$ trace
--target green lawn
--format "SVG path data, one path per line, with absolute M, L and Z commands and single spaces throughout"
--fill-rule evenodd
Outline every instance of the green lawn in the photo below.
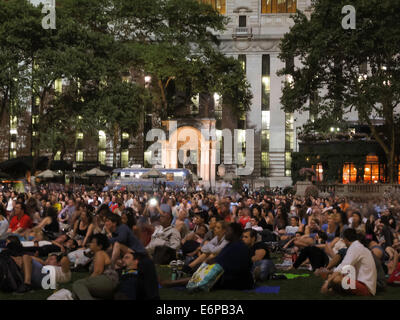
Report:
M 267 294 L 251 293 L 239 291 L 229 291 L 225 290 L 219 291 L 212 291 L 208 293 L 189 293 L 184 290 L 180 290 L 175 288 L 161 288 L 160 293 L 161 299 L 166 300 L 251 300 L 302 299 L 308 299 L 312 300 L 321 299 L 370 299 L 379 300 L 384 299 L 389 300 L 400 299 L 400 287 L 389 287 L 382 293 L 378 293 L 375 297 L 367 298 L 354 297 L 332 296 L 323 296 L 318 293 L 322 284 L 322 279 L 311 274 L 306 278 L 302 277 L 290 280 L 272 280 L 258 285 L 280 286 L 280 290 L 279 294 Z M 33 292 L 21 295 L 0 293 L 0 299 L 5 300 L 44 300 L 54 291 L 50 290 L 37 290 Z M 165 267 L 158 267 L 159 275 L 163 278 L 169 278 L 170 274 L 170 269 Z M 89 274 L 83 273 L 73 273 L 73 281 L 87 276 Z M 61 287 L 71 290 L 72 282 Z M 296 273 L 311 273 L 306 271 L 302 270 Z

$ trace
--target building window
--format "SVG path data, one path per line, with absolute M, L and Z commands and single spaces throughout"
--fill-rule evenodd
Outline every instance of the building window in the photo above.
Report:
M 238 56 L 238 60 L 241 64 L 244 71 L 246 74 L 246 66 L 247 60 L 246 55 L 241 54 L 239 55 Z
M 128 167 L 129 161 L 129 151 L 127 150 L 125 150 L 121 152 L 121 166 L 124 167 Z
M 76 162 L 83 162 L 84 158 L 84 154 L 82 150 L 80 150 L 76 152 Z
M 269 155 L 270 119 L 270 55 L 262 55 L 262 116 L 261 145 L 261 176 L 265 177 L 268 176 L 269 166 Z
M 104 131 L 100 130 L 99 133 L 99 141 L 98 148 L 101 149 L 105 149 L 106 147 L 106 135 Z
M 190 113 L 193 115 L 195 115 L 199 113 L 200 107 L 200 96 L 198 93 L 196 96 L 192 97 L 192 103 L 190 109 Z
M 221 97 L 218 93 L 214 93 L 214 108 L 216 120 L 222 120 L 222 101 Z
M 316 175 L 312 177 L 312 181 L 321 182 L 323 181 L 323 167 L 322 163 L 318 163 L 317 165 L 313 165 L 312 168 L 315 171 Z
M 57 161 L 61 160 L 61 151 L 57 151 L 54 157 L 54 160 Z
M 294 121 L 293 114 L 291 113 L 286 113 L 285 116 L 285 150 L 288 151 L 293 151 L 294 147 Z
M 291 156 L 291 152 L 293 152 L 294 148 L 294 121 L 293 114 L 291 113 L 286 113 L 285 116 L 285 169 L 285 176 L 289 176 L 288 175 L 287 173 L 291 172 L 291 163 L 292 161 Z
M 152 151 L 148 151 L 144 152 L 144 163 L 145 167 L 151 167 L 152 165 L 151 166 Z
M 291 167 L 292 161 L 291 152 L 285 152 L 285 176 L 291 176 Z
M 76 137 L 79 141 L 79 139 L 83 139 L 83 133 L 77 133 Z
M 317 90 L 310 96 L 310 106 L 309 117 L 310 121 L 314 122 L 318 117 L 318 107 L 320 100 L 320 98 Z
M 270 111 L 262 111 L 262 130 L 269 130 L 270 128 Z
M 296 11 L 296 0 L 261 0 L 261 4 L 262 8 L 261 11 L 263 14 L 280 13 L 295 13 Z
M 354 164 L 352 163 L 345 163 L 343 167 L 343 184 L 356 183 L 357 177 L 357 170 Z
M 123 132 L 122 135 L 122 139 L 126 140 L 129 139 L 129 134 L 125 132 Z
M 99 162 L 103 165 L 105 165 L 106 161 L 106 151 L 104 150 L 100 150 L 98 153 L 98 162 Z
M 247 16 L 242 15 L 240 16 L 239 17 L 239 27 L 246 27 L 247 25 Z
M 261 170 L 261 176 L 265 177 L 268 176 L 269 172 L 269 153 L 267 152 L 262 152 L 261 155 L 261 163 L 262 161 Z
M 221 14 L 225 14 L 226 12 L 226 0 L 199 0 L 203 3 L 211 5 L 211 6 Z
M 266 111 L 270 110 L 270 55 L 262 55 L 262 110 Z
M 367 156 L 366 159 L 366 163 L 364 166 L 364 176 L 363 181 L 366 183 L 374 183 L 385 182 L 385 169 L 384 165 L 380 165 L 378 156 Z
M 11 150 L 10 153 L 10 159 L 16 158 L 17 157 L 17 153 L 16 150 Z
M 56 80 L 55 80 L 54 84 L 55 92 L 60 93 L 62 93 L 62 79 L 58 79 Z

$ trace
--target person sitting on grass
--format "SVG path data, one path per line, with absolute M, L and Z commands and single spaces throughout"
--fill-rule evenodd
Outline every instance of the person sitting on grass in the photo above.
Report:
M 112 247 L 111 250 L 111 262 L 114 266 L 115 262 L 120 259 L 122 255 L 129 251 L 140 252 L 144 253 L 146 251 L 144 247 L 140 242 L 134 235 L 132 229 L 125 224 L 121 224 L 121 217 L 115 214 L 109 213 L 106 218 L 105 228 L 106 234 Z
M 32 221 L 28 214 L 26 214 L 26 208 L 25 204 L 21 202 L 17 202 L 14 209 L 15 213 L 15 214 L 11 219 L 7 233 L 10 234 L 15 234 L 20 237 L 18 238 L 21 240 L 25 240 L 24 236 L 27 231 L 32 227 Z
M 315 244 L 304 247 L 300 250 L 299 255 L 294 263 L 292 267 L 295 269 L 299 268 L 304 262 L 308 259 L 311 265 L 312 270 L 316 270 L 325 267 L 329 262 L 329 257 L 325 252 L 323 248 L 326 241 L 327 237 L 326 233 L 322 231 L 318 231 L 314 238 Z M 296 245 L 296 240 L 295 243 Z
M 159 288 L 156 271 L 154 264 L 148 257 L 146 254 L 140 253 L 127 252 L 123 257 L 122 268 L 120 271 L 119 284 L 114 295 L 114 300 L 159 300 Z
M 231 223 L 227 226 L 225 237 L 228 243 L 215 258 L 208 261 L 208 264 L 218 263 L 224 270 L 224 272 L 212 289 L 244 290 L 245 290 L 254 288 L 255 282 L 251 271 L 252 267 L 251 253 L 249 249 L 241 239 L 242 233 L 242 226 L 238 223 Z M 167 287 L 185 286 L 192 279 L 188 277 L 177 280 L 159 280 L 160 286 Z
M 91 275 L 87 278 L 81 279 L 74 282 L 72 288 L 75 297 L 80 300 L 113 299 L 114 292 L 118 284 L 118 275 L 112 267 L 111 264 L 111 260 L 106 251 L 110 245 L 108 238 L 102 234 L 94 234 L 90 243 L 90 248 L 94 255 L 94 259 L 91 268 Z
M 245 229 L 242 235 L 242 241 L 249 247 L 251 254 L 251 259 L 253 263 L 252 271 L 254 279 L 256 280 L 264 281 L 270 278 L 270 277 L 276 270 L 275 266 L 273 262 L 270 257 L 268 246 L 263 242 L 257 242 L 257 232 L 253 229 Z
M 325 294 L 331 292 L 341 293 L 341 294 L 345 293 L 363 296 L 372 296 L 376 294 L 377 278 L 377 272 L 375 262 L 373 257 L 371 251 L 359 242 L 357 234 L 354 229 L 347 229 L 343 231 L 343 239 L 348 249 L 344 258 L 340 265 L 334 269 L 334 271 L 325 282 L 321 289 L 321 293 Z M 343 275 L 341 272 L 343 268 L 349 265 L 355 267 L 356 283 L 356 289 L 349 289 L 345 290 L 342 286 Z
M 198 253 L 198 257 L 187 265 L 184 266 L 184 271 L 187 273 L 193 273 L 197 267 L 201 265 L 202 263 L 212 259 L 229 243 L 225 238 L 225 234 L 228 224 L 221 220 L 216 223 L 214 230 L 215 237 L 210 241 L 207 244 L 203 245 Z
M 209 261 L 209 264 L 218 263 L 224 270 L 224 272 L 220 279 L 216 283 L 215 288 L 218 289 L 241 290 L 252 289 L 255 283 L 251 271 L 252 267 L 251 252 L 241 239 L 242 233 L 242 228 L 240 223 L 230 223 L 227 228 L 225 238 L 229 242 L 213 260 Z
M 50 207 L 45 209 L 45 218 L 36 226 L 26 232 L 27 236 L 25 237 L 28 239 L 33 239 L 33 241 L 40 241 L 46 239 L 50 240 L 54 240 L 59 233 L 59 223 L 57 219 L 57 211 L 54 207 Z

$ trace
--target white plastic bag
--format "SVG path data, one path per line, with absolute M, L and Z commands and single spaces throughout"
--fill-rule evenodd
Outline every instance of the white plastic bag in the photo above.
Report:
M 72 292 L 66 289 L 61 289 L 59 290 L 47 298 L 47 300 L 74 300 L 72 294 Z

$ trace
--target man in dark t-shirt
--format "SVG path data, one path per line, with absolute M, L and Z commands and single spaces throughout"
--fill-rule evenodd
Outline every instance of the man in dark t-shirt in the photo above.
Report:
M 253 229 L 245 229 L 242 236 L 242 240 L 247 247 L 248 247 L 250 251 L 251 259 L 253 263 L 252 271 L 254 279 L 264 281 L 270 278 L 271 275 L 277 271 L 273 262 L 270 258 L 270 255 L 268 247 L 264 242 L 257 242 L 257 232 Z

